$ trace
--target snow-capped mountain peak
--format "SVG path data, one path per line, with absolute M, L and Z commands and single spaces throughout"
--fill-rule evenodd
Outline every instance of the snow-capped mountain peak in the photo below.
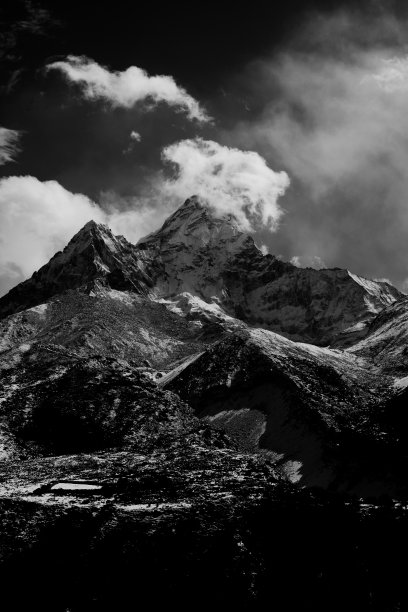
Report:
M 211 206 L 197 196 L 192 196 L 166 220 L 160 229 L 139 240 L 138 245 L 148 246 L 165 243 L 169 245 L 183 244 L 187 247 L 200 248 L 215 244 L 220 240 L 227 244 L 243 238 L 244 234 L 240 229 L 238 223 L 233 215 L 218 215 Z
M 68 260 L 74 252 L 79 253 L 92 246 L 98 253 L 99 258 L 103 257 L 103 250 L 115 252 L 120 250 L 124 238 L 114 236 L 109 227 L 91 220 L 82 227 L 74 236 L 63 251 L 64 257 Z
M 56 253 L 47 264 L 34 273 L 32 277 L 14 288 L 0 300 L 0 318 L 21 310 L 35 306 L 44 302 L 56 295 L 70 289 L 76 289 L 81 287 L 91 289 L 95 281 L 99 280 L 108 284 L 115 289 L 127 289 L 142 293 L 146 293 L 146 286 L 151 282 L 145 271 L 143 261 L 138 257 L 136 248 L 122 236 L 114 236 L 109 228 L 92 220 L 87 223 L 70 241 L 62 251 Z

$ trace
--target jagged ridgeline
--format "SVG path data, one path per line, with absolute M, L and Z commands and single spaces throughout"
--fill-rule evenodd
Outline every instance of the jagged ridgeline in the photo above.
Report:
M 185 607 L 199 589 L 200 600 L 257 609 L 272 601 L 286 611 L 306 604 L 317 610 L 343 610 L 357 584 L 356 606 L 380 610 L 386 595 L 375 576 L 391 570 L 372 549 L 373 534 L 384 526 L 389 529 L 398 513 L 399 525 L 390 540 L 378 542 L 383 556 L 396 558 L 398 542 L 403 542 L 407 523 L 402 504 L 408 495 L 406 476 L 408 466 L 405 411 L 408 382 L 408 299 L 388 283 L 367 280 L 343 269 L 301 269 L 261 252 L 232 215 L 221 217 L 195 196 L 186 201 L 158 230 L 134 245 L 91 220 L 41 269 L 0 299 L 0 490 L 3 520 L 0 535 L 3 576 L 10 582 L 21 562 L 21 575 L 44 609 L 78 610 L 109 609 L 127 593 L 136 571 L 138 588 L 156 605 L 169 601 Z M 49 598 L 36 593 L 39 569 L 44 566 L 53 584 Z M 287 567 L 297 557 L 297 576 L 303 576 L 295 593 Z M 334 602 L 329 593 L 339 579 L 348 584 Z M 328 527 L 341 524 L 329 551 L 326 539 Z M 395 567 L 395 607 L 404 603 Z M 28 594 L 14 592 L 18 605 L 28 605 Z M 74 586 L 68 593 L 62 583 L 64 574 Z M 357 544 L 366 562 L 355 555 Z M 153 587 L 156 575 L 162 590 Z M 89 571 L 90 583 L 81 576 Z

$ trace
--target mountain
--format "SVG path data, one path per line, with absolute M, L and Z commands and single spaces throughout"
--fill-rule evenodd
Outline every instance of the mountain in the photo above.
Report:
M 47 610 L 124 609 L 136 590 L 154 606 L 173 604 L 190 609 L 197 591 L 207 607 L 221 600 L 226 608 L 263 609 L 272 604 L 279 609 L 343 610 L 352 600 L 359 609 L 384 609 L 383 601 L 403 601 L 406 580 L 397 561 L 405 549 L 408 455 L 406 406 L 408 390 L 408 299 L 391 285 L 362 278 L 346 270 L 300 269 L 271 255 L 264 255 L 232 215 L 220 216 L 195 196 L 186 201 L 158 230 L 133 245 L 104 226 L 89 221 L 41 270 L 0 298 L 0 573 L 14 610 L 36 605 Z M 378 576 L 389 578 L 391 595 Z M 47 574 L 48 589 L 38 588 Z M 299 589 L 292 589 L 295 574 Z
M 219 217 L 195 196 L 186 201 L 161 227 L 134 246 L 102 225 L 89 221 L 50 262 L 0 300 L 0 370 L 2 377 L 0 392 L 3 404 L 1 434 L 3 457 L 30 456 L 64 447 L 63 432 L 86 426 L 82 450 L 93 450 L 92 441 L 97 438 L 101 448 L 124 445 L 130 434 L 117 424 L 116 405 L 123 404 L 120 393 L 115 395 L 110 362 L 125 382 L 136 376 L 153 403 L 172 404 L 149 391 L 152 384 L 176 394 L 201 418 L 227 433 L 235 445 L 250 452 L 266 451 L 282 477 L 311 486 L 377 493 L 383 489 L 387 470 L 394 470 L 393 491 L 404 487 L 395 463 L 404 464 L 402 449 L 396 460 L 384 446 L 396 427 L 391 421 L 385 427 L 382 407 L 404 387 L 405 355 L 406 299 L 391 285 L 364 279 L 344 270 L 300 269 L 273 256 L 261 254 L 252 237 L 241 230 L 233 215 Z M 112 416 L 103 426 L 96 423 L 89 401 L 73 400 L 67 390 L 74 376 L 86 377 L 92 362 L 105 388 L 112 387 L 106 409 Z M 380 469 L 377 459 L 380 451 L 387 460 Z M 399 348 L 390 353 L 390 335 Z M 127 428 L 133 413 L 128 399 Z M 51 429 L 53 409 L 59 416 Z M 380 350 L 387 352 L 378 362 Z M 122 439 L 114 433 L 120 427 Z
M 115 237 L 106 226 L 90 221 L 75 235 L 63 251 L 56 253 L 52 259 L 29 279 L 14 288 L 0 300 L 0 318 L 43 303 L 55 295 L 70 289 L 84 287 L 89 293 L 97 280 L 105 280 L 110 287 L 131 290 L 141 294 L 146 293 L 146 288 L 151 281 L 145 272 L 143 261 L 138 257 L 133 246 L 121 236 Z

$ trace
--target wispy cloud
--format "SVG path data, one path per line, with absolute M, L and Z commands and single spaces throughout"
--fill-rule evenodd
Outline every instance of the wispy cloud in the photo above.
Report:
M 290 261 L 294 266 L 301 268 L 311 268 L 319 270 L 319 269 L 323 269 L 327 267 L 322 259 L 318 256 L 293 256 Z
M 130 133 L 129 137 L 130 141 L 127 146 L 127 147 L 123 149 L 122 153 L 126 155 L 132 152 L 134 148 L 136 143 L 140 143 L 142 139 L 140 133 L 134 130 L 133 129 Z
M 329 265 L 342 265 L 368 275 L 378 274 L 402 280 L 406 274 L 406 237 L 408 230 L 408 58 L 408 26 L 391 18 L 373 19 L 343 12 L 331 16 L 313 18 L 280 54 L 253 64 L 241 80 L 261 108 L 260 112 L 236 126 L 224 137 L 227 142 L 257 150 L 271 163 L 278 164 L 288 172 L 295 187 L 285 225 L 288 241 L 292 241 L 292 255 L 311 259 L 317 252 Z
M 130 108 L 138 104 L 144 104 L 147 109 L 160 103 L 165 103 L 186 114 L 190 119 L 202 123 L 210 121 L 209 117 L 198 101 L 193 98 L 185 89 L 177 84 L 172 76 L 159 75 L 151 76 L 140 67 L 132 66 L 123 71 L 111 71 L 92 60 L 85 57 L 69 56 L 65 60 L 53 62 L 47 65 L 46 70 L 57 70 L 63 73 L 69 82 L 76 83 L 81 87 L 84 97 L 90 100 L 100 99 L 105 101 L 114 107 Z
M 141 140 L 141 134 L 136 131 L 132 130 L 130 134 L 130 139 L 136 142 L 140 142 Z
M 20 151 L 19 141 L 21 134 L 19 131 L 0 127 L 0 165 L 15 161 L 15 157 Z

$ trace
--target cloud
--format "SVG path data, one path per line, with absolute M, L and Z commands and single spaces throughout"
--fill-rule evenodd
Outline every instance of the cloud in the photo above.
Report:
M 130 134 L 131 141 L 132 140 L 136 142 L 140 142 L 141 141 L 141 137 L 140 133 L 136 132 L 137 131 L 132 130 Z
M 12 288 L 21 282 L 25 280 L 26 277 L 20 267 L 16 264 L 12 262 L 7 261 L 3 261 L 0 265 L 0 297 Z
M 56 251 L 61 250 L 77 231 L 92 218 L 99 222 L 103 222 L 107 219 L 104 213 L 84 195 L 71 193 L 55 181 L 42 182 L 31 176 L 12 176 L 0 180 L 0 295 L 18 282 L 29 276 L 46 262 Z
M 112 191 L 105 191 L 100 194 L 99 201 L 101 207 L 105 214 L 106 222 L 115 234 L 124 235 L 130 242 L 135 243 L 141 238 L 158 229 L 166 219 L 182 202 L 175 198 L 168 196 L 167 192 L 166 183 L 160 173 L 158 173 L 145 193 L 138 196 L 123 197 Z
M 291 256 L 311 257 L 317 252 L 330 265 L 339 265 L 368 276 L 387 276 L 400 283 L 407 276 L 406 239 L 408 231 L 408 56 L 408 24 L 389 17 L 379 19 L 343 12 L 329 17 L 314 16 L 282 51 L 269 59 L 253 63 L 241 77 L 241 85 L 258 103 L 258 112 L 234 127 L 222 138 L 229 144 L 258 150 L 272 166 L 278 165 L 290 174 L 293 187 L 285 202 L 288 213 L 285 217 L 285 241 L 291 245 Z
M 300 54 L 282 56 L 269 74 L 280 87 L 280 104 L 274 103 L 267 107 L 256 129 L 259 135 L 264 128 L 264 136 L 288 168 L 299 178 L 305 181 L 315 195 L 323 195 L 342 181 L 357 177 L 389 156 L 394 157 L 397 167 L 401 166 L 401 153 L 405 153 L 408 142 L 408 117 L 405 113 L 408 87 L 408 73 L 405 62 L 398 58 L 387 58 L 387 52 L 360 51 L 348 63 L 342 58 L 311 57 Z
M 408 91 L 408 57 L 390 57 L 392 58 L 382 60 L 381 65 L 377 71 L 368 77 L 368 80 L 371 79 L 376 82 L 387 92 L 392 93 L 399 90 Z
M 245 151 L 220 145 L 216 142 L 195 138 L 180 141 L 163 149 L 163 160 L 172 164 L 176 170 L 175 178 L 165 183 L 165 190 L 182 201 L 193 194 L 205 199 L 219 215 L 232 214 L 237 218 L 243 230 L 253 230 L 256 224 L 260 223 L 272 230 L 276 227 L 282 212 L 277 200 L 283 194 L 289 185 L 288 175 L 284 172 L 274 172 L 257 152 Z
M 405 278 L 401 285 L 401 291 L 406 295 L 408 295 L 408 278 Z
M 312 268 L 318 270 L 323 269 L 327 267 L 322 259 L 318 256 L 293 256 L 290 261 L 294 266 L 301 268 Z
M 183 88 L 177 85 L 173 77 L 161 75 L 151 76 L 143 69 L 132 65 L 124 71 L 110 71 L 89 58 L 70 55 L 63 61 L 57 61 L 47 65 L 46 70 L 58 70 L 63 73 L 68 81 L 79 84 L 85 97 L 90 100 L 98 99 L 106 101 L 114 107 L 131 108 L 137 104 L 143 103 L 147 108 L 163 102 L 173 107 L 179 112 L 184 112 L 191 119 L 201 123 L 208 122 L 210 118 L 198 102 Z
M 132 130 L 129 135 L 130 141 L 128 145 L 125 149 L 122 150 L 122 153 L 126 155 L 132 152 L 134 148 L 135 144 L 141 142 L 142 139 L 140 133 L 136 132 L 137 131 Z
M 2 127 L 0 127 L 0 165 L 15 161 L 15 157 L 20 151 L 19 141 L 20 139 L 20 132 L 16 130 L 13 130 Z

